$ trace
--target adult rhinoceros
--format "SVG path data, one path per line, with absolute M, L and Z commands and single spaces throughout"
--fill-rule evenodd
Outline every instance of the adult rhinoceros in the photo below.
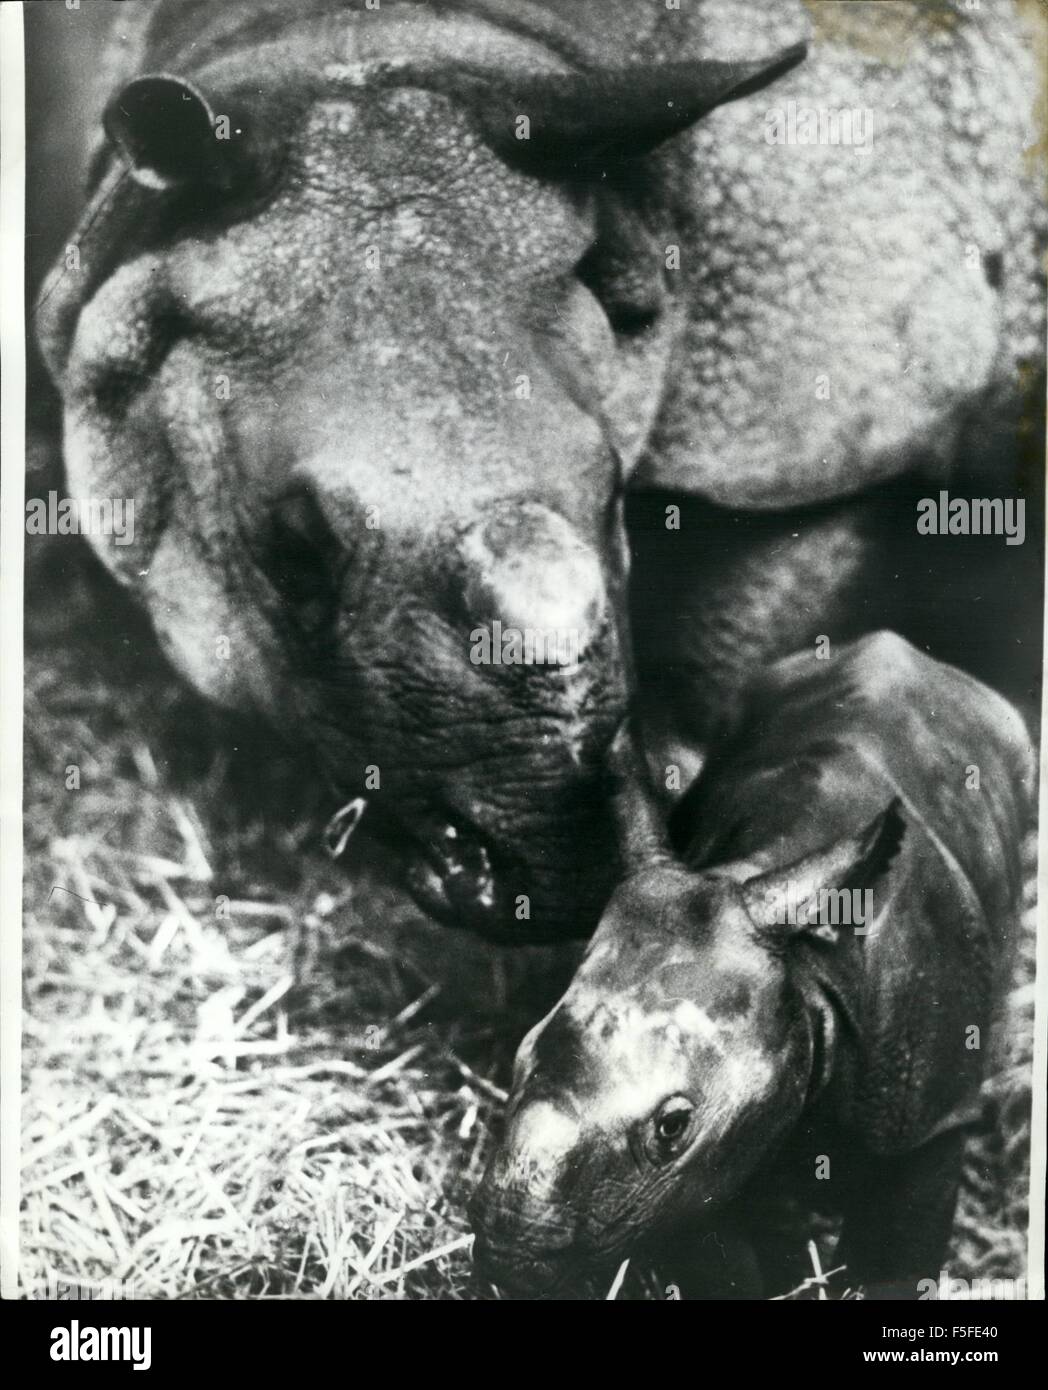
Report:
M 255 708 L 316 746 L 341 798 L 370 795 L 369 824 L 401 845 L 412 889 L 439 917 L 524 941 L 590 930 L 617 872 L 601 760 L 631 696 L 624 485 L 656 495 L 659 526 L 646 532 L 638 611 L 660 610 L 637 644 L 652 729 L 673 742 L 676 678 L 711 730 L 763 662 L 836 625 L 878 545 L 862 498 L 890 478 L 999 460 L 1024 363 L 1039 352 L 1033 169 L 1025 160 L 1036 67 L 1011 4 L 802 5 L 794 0 L 380 0 L 129 0 L 116 9 L 117 60 L 105 78 L 105 131 L 75 249 L 41 296 L 40 340 L 65 402 L 65 449 L 72 494 L 136 499 L 134 544 L 100 543 L 106 562 L 141 596 L 174 663 L 203 693 L 232 708 Z M 702 564 L 674 509 L 688 499 L 780 518 Z M 499 632 L 553 634 L 564 643 L 500 659 Z M 681 558 L 679 588 L 655 582 Z

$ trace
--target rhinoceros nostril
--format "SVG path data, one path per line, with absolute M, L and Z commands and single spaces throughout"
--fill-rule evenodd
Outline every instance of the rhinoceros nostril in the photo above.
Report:
M 460 554 L 463 564 L 462 595 L 467 615 L 472 623 L 499 625 L 504 643 L 510 634 L 521 634 L 518 660 L 523 664 L 571 664 L 585 653 L 604 621 L 607 599 L 602 568 L 597 553 L 581 539 L 567 520 L 540 504 L 517 504 L 470 528 L 460 540 Z
M 341 549 L 313 491 L 307 484 L 301 484 L 281 495 L 272 505 L 264 548 L 263 565 L 272 585 L 286 602 L 296 609 L 305 627 L 314 628 L 328 615 L 335 600 L 335 580 Z

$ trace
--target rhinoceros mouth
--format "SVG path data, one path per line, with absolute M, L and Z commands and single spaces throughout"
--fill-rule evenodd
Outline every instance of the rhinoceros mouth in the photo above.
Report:
M 414 853 L 409 856 L 407 867 L 408 887 L 418 902 L 436 918 L 447 925 L 463 927 L 481 932 L 489 932 L 503 925 L 496 869 L 496 856 L 489 840 L 481 830 L 460 818 L 447 820 L 436 829 L 414 836 Z
M 559 1249 L 548 1252 L 527 1250 L 514 1243 L 503 1245 L 490 1240 L 480 1233 L 475 1233 L 473 1249 L 474 1272 L 478 1279 L 494 1286 L 504 1297 L 533 1301 L 554 1301 L 577 1294 L 580 1288 L 585 1286 L 585 1278 L 570 1260 L 564 1260 L 564 1251 Z
M 420 906 L 445 925 L 465 927 L 489 935 L 502 925 L 494 853 L 487 835 L 460 817 L 443 816 L 426 832 L 399 821 L 387 822 L 381 815 L 368 814 L 368 829 L 402 854 L 408 888 Z M 358 796 L 334 815 L 324 831 L 323 841 L 330 858 L 340 859 L 368 809 L 368 800 Z
M 363 842 L 380 843 L 396 865 L 396 873 L 418 906 L 441 925 L 466 930 L 499 944 L 542 945 L 586 936 L 595 924 L 613 883 L 605 878 L 615 870 L 606 853 L 597 860 L 605 869 L 588 873 L 565 848 L 562 864 L 556 854 L 541 854 L 530 860 L 524 851 L 524 831 L 507 843 L 507 832 L 490 833 L 457 811 L 431 812 L 419 818 L 392 816 L 360 796 L 331 819 L 322 839 L 329 856 L 339 861 L 356 826 L 363 819 Z M 544 844 L 576 845 L 572 835 L 560 826 L 545 828 Z

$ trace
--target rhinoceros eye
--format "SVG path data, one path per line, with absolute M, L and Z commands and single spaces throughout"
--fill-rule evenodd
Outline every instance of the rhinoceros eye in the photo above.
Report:
M 651 1141 L 648 1146 L 649 1153 L 654 1162 L 664 1162 L 676 1156 L 686 1145 L 690 1137 L 695 1106 L 686 1096 L 673 1096 L 662 1103 L 651 1119 Z

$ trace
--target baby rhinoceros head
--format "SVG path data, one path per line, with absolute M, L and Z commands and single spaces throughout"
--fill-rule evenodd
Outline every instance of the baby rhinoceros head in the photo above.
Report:
M 795 943 L 820 938 L 819 950 L 835 950 L 835 935 L 818 917 L 817 904 L 829 889 L 879 877 L 900 842 L 901 822 L 893 807 L 864 832 L 797 863 L 748 880 L 731 864 L 714 872 L 691 873 L 658 854 L 618 887 L 567 994 L 521 1043 L 517 1056 L 505 1134 L 471 1203 L 477 1265 L 483 1275 L 520 1297 L 569 1295 L 592 1276 L 609 1277 L 617 1263 L 670 1223 L 713 1216 L 736 1193 L 800 1115 L 807 1098 L 825 1077 L 827 1028 L 793 967 Z M 813 907 L 779 920 L 788 884 L 794 903 L 804 894 Z

